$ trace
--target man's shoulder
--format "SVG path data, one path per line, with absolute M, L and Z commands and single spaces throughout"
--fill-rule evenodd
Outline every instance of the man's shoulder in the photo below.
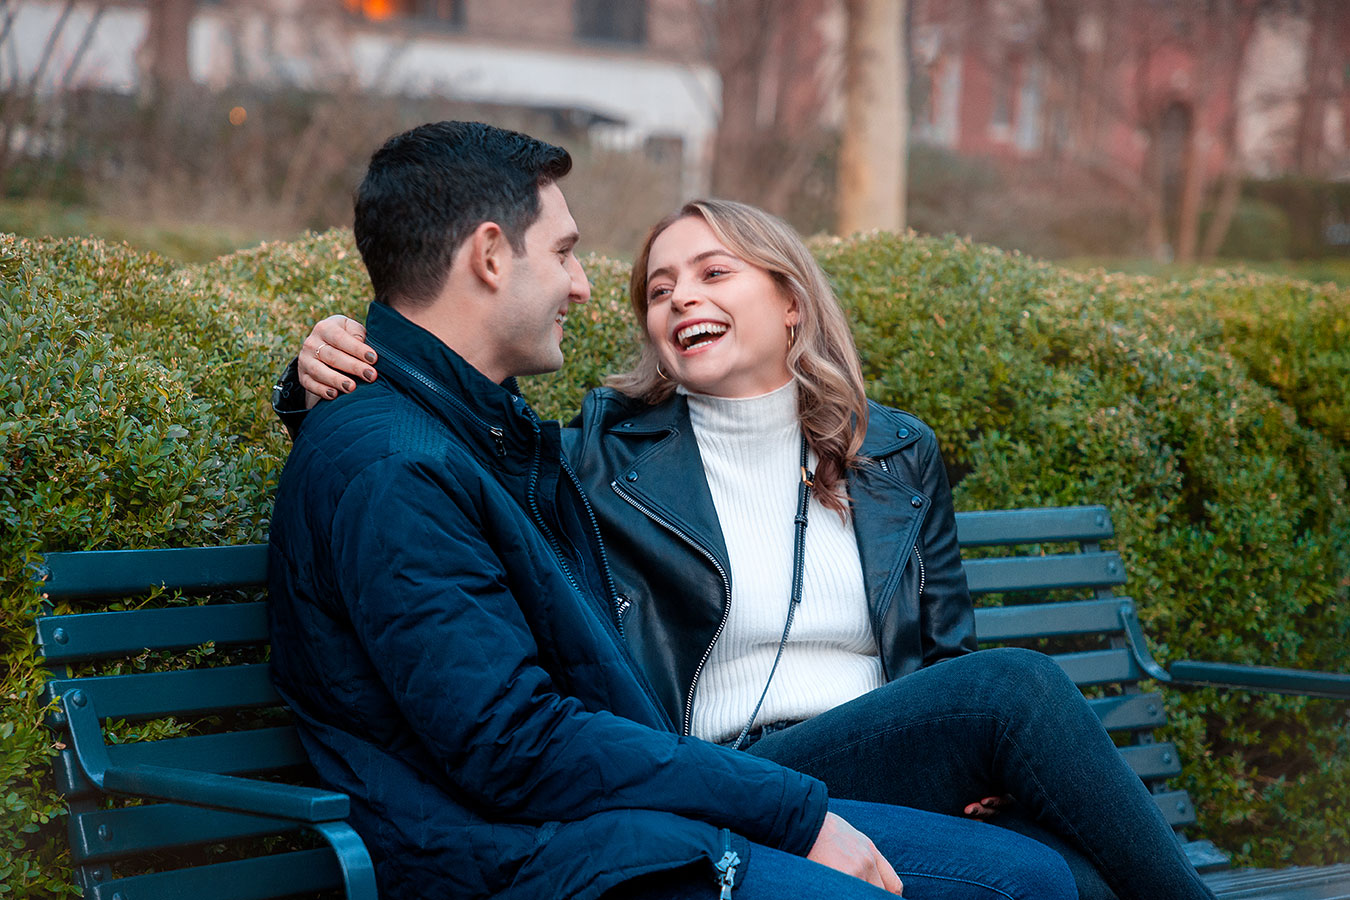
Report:
M 320 464 L 342 481 L 349 481 L 371 468 L 381 471 L 426 465 L 427 461 L 445 465 L 466 451 L 451 429 L 414 400 L 377 382 L 360 386 L 351 393 L 320 405 L 313 410 L 292 451 L 292 457 Z

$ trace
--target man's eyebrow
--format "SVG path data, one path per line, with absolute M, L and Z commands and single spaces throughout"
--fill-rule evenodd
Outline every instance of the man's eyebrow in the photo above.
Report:
M 579 241 L 580 237 L 579 231 L 575 230 L 560 237 L 555 246 L 560 249 L 575 247 Z
M 716 248 L 704 251 L 690 258 L 686 263 L 690 265 L 696 264 L 714 256 L 735 256 L 731 252 L 722 248 Z M 674 270 L 674 266 L 663 266 L 649 272 L 648 277 L 649 281 L 658 276 L 669 276 L 673 274 Z

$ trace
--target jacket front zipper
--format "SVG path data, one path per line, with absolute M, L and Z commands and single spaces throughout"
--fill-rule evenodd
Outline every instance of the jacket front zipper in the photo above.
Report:
M 420 383 L 454 407 L 462 415 L 472 421 L 491 435 L 496 453 L 499 458 L 505 457 L 506 452 L 503 427 L 493 426 L 476 414 L 461 400 L 438 383 L 377 342 L 372 341 L 371 345 L 376 347 L 384 364 L 392 366 Z
M 732 894 L 732 889 L 735 885 L 737 869 L 741 862 L 740 857 L 731 847 L 731 835 L 729 829 L 721 829 L 724 852 L 720 860 L 714 865 L 717 873 L 716 882 L 719 888 L 719 900 L 731 900 Z
M 611 482 L 611 488 L 623 499 L 639 511 L 678 537 L 705 557 L 716 569 L 723 583 L 724 599 L 722 614 L 715 633 L 705 649 L 695 669 L 686 697 L 681 734 L 690 735 L 692 726 L 692 707 L 695 693 L 700 677 L 713 648 L 723 631 L 728 620 L 732 596 L 730 579 L 725 569 L 711 552 L 707 550 L 690 535 L 650 509 L 624 490 L 617 480 Z

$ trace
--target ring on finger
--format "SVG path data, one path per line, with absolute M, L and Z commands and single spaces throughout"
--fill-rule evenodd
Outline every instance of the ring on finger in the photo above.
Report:
M 319 357 L 319 351 L 323 348 L 327 346 L 327 342 L 321 341 L 314 351 L 314 355 L 316 359 Z

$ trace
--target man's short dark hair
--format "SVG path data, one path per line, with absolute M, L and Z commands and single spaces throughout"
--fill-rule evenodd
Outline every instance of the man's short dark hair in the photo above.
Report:
M 375 300 L 391 305 L 420 306 L 431 302 L 444 284 L 457 248 L 484 221 L 499 224 L 515 254 L 524 252 L 524 233 L 540 215 L 539 189 L 569 173 L 572 162 L 567 150 L 519 133 L 476 122 L 446 121 L 422 125 L 393 137 L 374 153 L 356 196 L 354 227 L 356 242 L 374 288 Z

